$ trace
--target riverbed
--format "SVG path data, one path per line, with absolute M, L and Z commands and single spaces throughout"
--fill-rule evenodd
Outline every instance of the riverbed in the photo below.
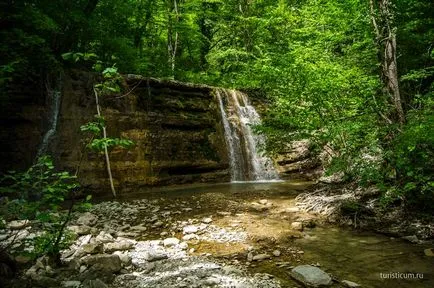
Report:
M 339 287 L 340 280 L 349 280 L 366 287 L 434 287 L 434 258 L 423 255 L 429 245 L 412 244 L 404 240 L 373 233 L 331 226 L 316 216 L 299 210 L 294 199 L 298 194 L 311 188 L 311 182 L 274 182 L 270 183 L 235 183 L 168 188 L 144 191 L 120 197 L 119 202 L 130 203 L 142 199 L 149 201 L 159 208 L 151 211 L 143 211 L 131 226 L 145 222 L 140 220 L 154 218 L 145 234 L 139 237 L 144 240 L 159 239 L 170 236 L 183 239 L 182 227 L 200 225 L 202 219 L 210 219 L 207 228 L 197 238 L 188 239 L 190 256 L 204 257 L 243 267 L 250 273 L 266 273 L 278 280 L 282 287 L 303 287 L 289 277 L 289 272 L 293 267 L 303 264 L 310 264 L 318 267 L 330 274 L 336 280 L 334 286 Z

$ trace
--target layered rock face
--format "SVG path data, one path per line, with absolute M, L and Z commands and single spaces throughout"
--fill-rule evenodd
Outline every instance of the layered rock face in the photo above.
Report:
M 213 94 L 213 88 L 206 86 L 144 78 L 134 75 L 126 75 L 125 80 L 125 94 L 117 97 L 109 96 L 101 98 L 102 106 L 107 128 L 108 137 L 128 138 L 136 144 L 130 149 L 116 149 L 110 152 L 111 165 L 115 186 L 124 191 L 145 187 L 198 182 L 226 182 L 230 180 L 228 159 L 219 112 Z M 83 143 L 80 126 L 93 119 L 96 112 L 94 95 L 92 89 L 94 81 L 89 73 L 73 72 L 64 81 L 61 111 L 54 146 L 59 164 L 68 170 L 74 171 L 80 162 Z M 103 154 L 86 152 L 80 166 L 80 177 L 82 185 L 99 190 L 109 187 Z
M 249 105 L 230 105 L 228 95 L 245 95 L 236 91 L 174 81 L 165 81 L 133 75 L 125 75 L 122 95 L 100 97 L 103 115 L 106 121 L 108 137 L 126 138 L 134 142 L 132 149 L 115 149 L 110 152 L 111 166 L 115 187 L 123 193 L 132 192 L 143 187 L 161 186 L 173 184 L 227 182 L 231 180 L 259 180 L 255 178 L 231 179 L 231 169 L 238 166 L 230 161 L 231 155 L 225 136 L 225 122 L 234 123 L 232 129 L 243 134 L 235 136 L 241 139 L 250 139 L 245 134 L 251 121 L 239 121 L 244 112 L 256 109 Z M 28 168 L 35 160 L 36 156 L 43 146 L 48 153 L 54 156 L 57 167 L 75 173 L 79 166 L 79 178 L 83 187 L 97 191 L 108 191 L 109 185 L 103 153 L 85 151 L 85 136 L 80 131 L 80 126 L 95 120 L 96 108 L 93 85 L 100 81 L 95 74 L 74 70 L 68 72 L 62 77 L 60 85 L 53 82 L 50 86 L 62 88 L 55 93 L 61 95 L 60 111 L 54 116 L 50 91 L 36 95 L 37 89 L 16 92 L 9 106 L 3 104 L 0 119 L 1 132 L 0 153 L 3 159 L 12 159 L 0 162 L 0 173 L 10 169 L 20 170 Z M 312 159 L 306 143 L 294 143 L 288 145 L 274 162 L 281 179 L 294 179 L 298 175 L 307 176 L 304 172 L 318 167 L 318 163 Z M 266 110 L 262 97 L 254 97 L 252 101 L 261 114 Z M 56 127 L 45 145 L 41 145 L 47 131 Z M 246 151 L 254 154 L 257 147 L 250 147 L 255 144 L 251 141 L 250 146 L 245 143 Z M 246 122 L 244 130 L 234 124 Z M 260 180 L 276 179 L 277 177 L 262 177 Z M 227 106 L 220 101 L 224 95 Z M 259 160 L 259 155 L 248 155 L 254 158 Z M 236 107 L 239 111 L 236 118 L 234 113 Z M 57 125 L 53 125 L 53 118 L 57 119 Z M 270 169 L 274 169 L 270 160 Z

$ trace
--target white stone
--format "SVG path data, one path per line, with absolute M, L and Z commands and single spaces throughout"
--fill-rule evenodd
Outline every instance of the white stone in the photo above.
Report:
M 208 217 L 207 218 L 203 218 L 202 221 L 203 223 L 208 224 L 209 224 L 213 221 L 212 218 Z
M 19 230 L 24 228 L 30 225 L 30 221 L 28 220 L 16 220 L 9 222 L 7 226 L 10 229 L 15 230 Z
M 281 255 L 281 251 L 277 250 L 275 250 L 271 253 L 276 257 L 279 257 Z
M 195 239 L 199 240 L 199 236 L 195 234 L 188 234 L 182 237 L 183 242 L 184 241 L 189 241 Z
M 267 259 L 269 259 L 271 256 L 267 254 L 259 254 L 254 256 L 253 256 L 252 260 L 255 261 L 261 261 Z
M 291 226 L 292 229 L 301 231 L 303 230 L 303 226 L 302 222 L 293 222 L 292 221 Z
M 163 245 L 166 247 L 171 247 L 176 245 L 179 244 L 180 240 L 176 238 L 172 237 L 174 238 L 167 238 L 163 240 Z
M 183 228 L 183 233 L 186 234 L 192 234 L 197 232 L 198 231 L 198 227 L 193 225 L 189 225 L 184 227 Z
M 133 243 L 126 241 L 122 240 L 124 241 L 118 241 L 104 244 L 104 251 L 106 252 L 121 251 L 128 250 L 133 247 Z
M 344 280 L 340 282 L 346 287 L 352 288 L 361 287 L 361 285 L 357 283 L 347 280 Z
M 188 243 L 186 242 L 182 242 L 179 244 L 179 248 L 183 250 L 189 249 L 188 248 Z
M 259 203 L 263 205 L 267 204 L 268 202 L 268 200 L 266 199 L 263 199 L 259 200 Z

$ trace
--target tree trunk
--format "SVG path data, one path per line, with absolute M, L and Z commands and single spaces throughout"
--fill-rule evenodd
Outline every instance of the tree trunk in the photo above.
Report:
M 177 31 L 174 32 L 172 31 L 177 29 L 173 29 L 173 25 L 172 14 L 174 11 L 175 15 L 175 19 L 177 24 L 179 22 L 179 18 L 177 0 L 173 0 L 173 2 L 169 1 L 168 22 L 168 60 L 171 73 L 171 77 L 174 79 L 176 60 L 176 56 L 179 36 Z
M 391 2 L 390 0 L 370 0 L 371 20 L 375 30 L 377 44 L 380 50 L 379 56 L 382 68 L 382 72 L 381 78 L 386 91 L 390 98 L 395 110 L 397 121 L 400 125 L 405 123 L 405 117 L 399 87 L 396 53 L 396 27 L 392 26 L 393 15 L 390 10 Z M 378 4 L 377 8 L 374 2 Z
M 109 178 L 111 189 L 113 196 L 116 197 L 116 192 L 113 181 L 111 170 L 110 161 L 109 157 L 108 150 L 106 143 L 104 143 L 104 151 L 106 163 L 107 170 Z M 101 116 L 101 114 L 98 95 L 97 91 L 94 87 L 95 101 L 96 99 L 97 114 L 100 118 Z M 103 126 L 103 139 L 106 140 L 107 136 L 106 128 L 107 127 Z

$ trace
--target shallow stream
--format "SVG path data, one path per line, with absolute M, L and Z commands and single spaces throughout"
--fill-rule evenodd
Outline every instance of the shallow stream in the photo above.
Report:
M 206 254 L 210 257 L 233 264 L 245 266 L 252 273 L 260 272 L 270 274 L 279 279 L 284 287 L 303 287 L 289 278 L 290 267 L 305 264 L 312 264 L 318 266 L 339 281 L 348 280 L 358 283 L 364 287 L 434 287 L 434 257 L 425 256 L 423 250 L 431 246 L 412 244 L 401 239 L 396 239 L 378 234 L 336 227 L 325 224 L 318 217 L 297 210 L 294 198 L 298 194 L 309 189 L 310 183 L 273 182 L 275 183 L 236 183 L 156 189 L 135 194 L 119 199 L 126 202 L 143 198 L 150 199 L 165 211 L 172 211 L 172 221 L 186 221 L 208 217 L 213 218 L 213 224 L 232 233 L 246 236 L 233 241 L 197 241 L 189 244 L 196 249 L 194 254 L 198 256 Z M 161 233 L 167 230 L 167 225 L 153 229 L 145 238 L 152 239 L 159 238 Z M 248 259 L 249 250 L 253 255 L 268 254 L 267 259 L 256 261 Z M 312 228 L 294 229 L 293 222 L 300 222 Z M 152 217 L 153 211 L 147 211 L 141 217 Z M 415 279 L 396 279 L 396 277 L 415 277 Z M 272 254 L 277 250 L 280 253 L 279 257 Z M 336 281 L 333 287 L 341 287 Z

